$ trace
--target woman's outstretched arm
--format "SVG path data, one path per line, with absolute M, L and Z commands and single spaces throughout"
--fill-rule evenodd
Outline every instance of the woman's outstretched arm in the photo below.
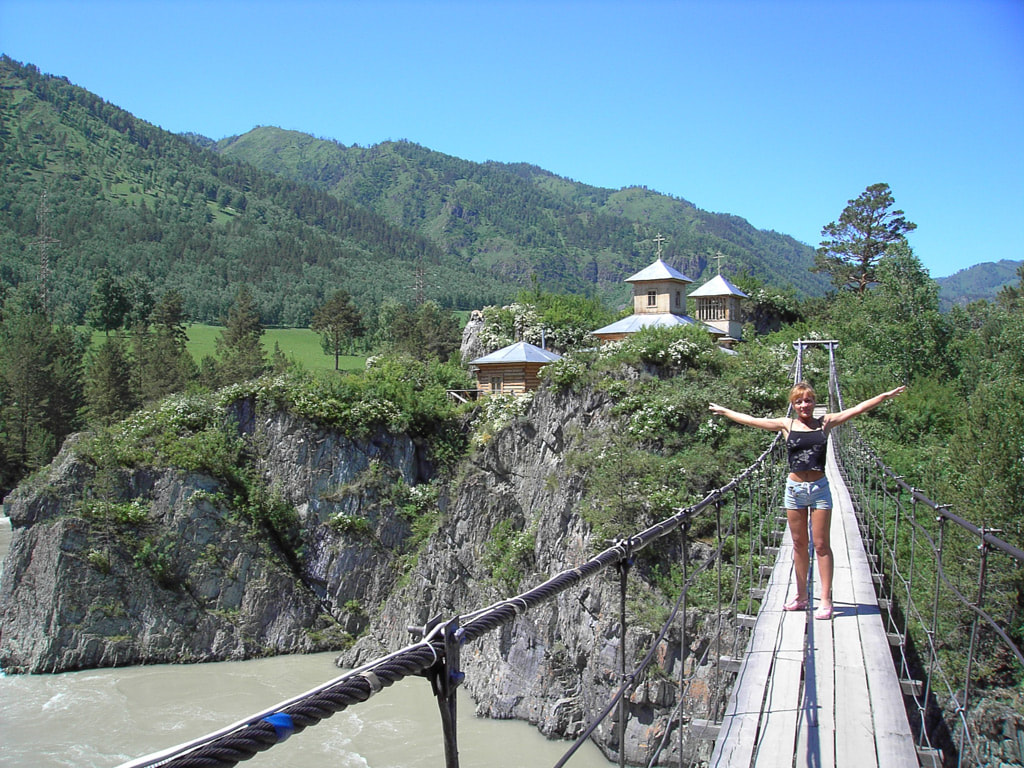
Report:
M 756 417 L 729 409 L 714 403 L 709 403 L 709 410 L 716 415 L 722 415 L 742 425 L 778 432 L 786 430 L 786 424 L 784 419 L 778 418 L 764 418 Z
M 836 413 L 825 415 L 824 420 L 827 427 L 833 427 L 870 410 L 876 407 L 886 400 L 893 398 L 900 394 L 906 390 L 906 386 L 901 386 L 891 390 L 880 394 L 861 402 L 852 407 Z

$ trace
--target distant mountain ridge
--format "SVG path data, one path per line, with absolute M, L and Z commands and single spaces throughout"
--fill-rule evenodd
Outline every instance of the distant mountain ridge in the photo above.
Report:
M 766 283 L 793 287 L 803 294 L 820 295 L 828 288 L 827 278 L 808 272 L 813 262 L 813 249 L 785 235 L 758 230 L 739 217 L 702 211 L 690 202 L 634 186 L 615 191 L 568 180 L 530 164 L 477 163 L 442 154 L 408 141 L 386 142 L 368 147 L 351 146 L 273 127 L 259 127 L 245 134 L 215 142 L 217 152 L 368 207 L 394 224 L 414 231 L 450 254 L 459 254 L 497 276 L 520 283 L 536 273 L 542 285 L 555 285 L 574 292 L 617 289 L 623 278 L 650 263 L 656 250 L 653 239 L 658 233 L 665 237 L 664 258 L 696 281 L 710 276 L 718 252 L 731 273 L 745 271 Z
M 657 250 L 655 237 L 664 237 L 664 259 L 699 284 L 714 275 L 720 253 L 725 275 L 745 275 L 803 296 L 823 296 L 831 289 L 826 276 L 810 272 L 815 249 L 784 234 L 755 228 L 739 216 L 703 211 L 688 201 L 639 187 L 604 189 L 562 178 L 531 164 L 474 163 L 406 141 L 352 147 L 293 131 L 264 126 L 222 141 L 161 130 L 68 81 L 0 55 L 0 281 L 8 287 L 48 278 L 47 293 L 58 317 L 80 323 L 100 269 L 147 283 L 157 295 L 171 288 L 181 291 L 192 319 L 214 322 L 223 317 L 242 283 L 253 289 L 265 324 L 306 326 L 314 309 L 339 287 L 347 289 L 362 309 L 371 311 L 389 296 L 405 302 L 432 298 L 445 307 L 467 309 L 507 301 L 524 287 L 601 296 L 612 307 L 629 295 L 624 278 L 651 263 Z M 1015 261 L 975 267 L 939 281 L 944 304 L 993 297 L 1012 277 Z
M 997 262 L 984 262 L 959 271 L 950 276 L 935 279 L 940 289 L 940 302 L 944 310 L 954 305 L 963 305 L 980 300 L 994 300 L 1002 288 L 1018 282 L 1017 271 L 1024 262 L 1003 259 Z

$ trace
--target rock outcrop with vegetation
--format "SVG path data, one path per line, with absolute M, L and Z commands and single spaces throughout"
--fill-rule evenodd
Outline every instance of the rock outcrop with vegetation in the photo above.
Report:
M 475 407 L 469 444 L 461 427 L 469 416 L 437 405 L 431 419 L 410 404 L 435 398 L 441 377 L 407 373 L 401 384 L 419 389 L 417 399 L 401 390 L 387 360 L 370 369 L 366 383 L 310 392 L 282 379 L 261 381 L 204 398 L 173 398 L 104 432 L 75 437 L 50 466 L 23 484 L 5 501 L 15 532 L 0 587 L 0 663 L 9 671 L 36 672 L 126 664 L 224 659 L 347 647 L 358 634 L 363 637 L 345 658 L 365 660 L 409 644 L 408 628 L 438 614 L 453 617 L 508 597 L 593 556 L 611 540 L 636 531 L 699 497 L 718 481 L 674 448 L 713 436 L 701 431 L 706 383 L 701 369 L 720 365 L 721 354 L 694 338 L 654 338 L 646 363 L 608 351 L 552 369 L 549 385 L 530 398 L 491 398 Z M 618 579 L 608 572 L 463 650 L 468 687 L 488 716 L 526 719 L 551 736 L 577 736 L 619 683 Z M 692 612 L 687 629 L 687 653 L 680 652 L 681 633 L 675 629 L 657 660 L 658 672 L 631 696 L 627 756 L 642 760 L 676 698 L 680 663 L 699 680 L 697 708 L 718 706 L 724 696 L 696 663 L 710 642 L 710 623 Z M 638 556 L 629 585 L 628 665 L 647 650 L 668 609 L 668 595 L 679 574 L 662 565 L 678 558 L 680 542 Z M 629 500 L 606 490 L 634 475 L 638 486 Z M 618 751 L 616 730 L 608 725 L 596 737 L 609 753 Z M 680 378 L 663 375 L 673 365 L 692 372 Z M 685 472 L 689 480 L 669 483 L 666 477 Z M 695 541 L 690 555 L 700 556 L 703 545 Z
M 367 625 L 368 611 L 388 595 L 401 568 L 393 563 L 437 516 L 420 512 L 433 506 L 431 457 L 443 440 L 429 449 L 413 428 L 388 429 L 410 415 L 387 400 L 319 391 L 305 403 L 293 399 L 315 394 L 278 380 L 209 397 L 173 398 L 106 431 L 70 439 L 54 462 L 25 482 L 4 500 L 14 533 L 0 584 L 0 665 L 9 672 L 37 672 L 144 663 L 218 660 L 342 648 Z
M 366 625 L 365 607 L 382 599 L 393 585 L 394 571 L 381 563 L 399 551 L 411 528 L 400 515 L 372 512 L 377 488 L 359 479 L 375 472 L 416 483 L 417 450 L 407 436 L 384 436 L 357 441 L 280 412 L 261 423 L 263 452 L 255 458 L 267 485 L 248 496 L 225 480 L 206 473 L 169 468 L 98 470 L 71 442 L 49 468 L 9 496 L 5 505 L 15 531 L 0 590 L 0 662 L 6 671 L 41 672 L 143 663 L 206 661 L 339 648 Z
M 444 521 L 403 586 L 385 603 L 369 631 L 343 659 L 347 666 L 362 663 L 411 641 L 407 627 L 425 624 L 433 615 L 451 619 L 528 589 L 554 574 L 583 563 L 609 544 L 579 511 L 588 495 L 584 475 L 574 463 L 593 448 L 591 437 L 615 428 L 611 399 L 599 392 L 561 394 L 546 389 L 536 395 L 527 411 L 480 448 L 453 483 Z M 619 621 L 619 578 L 615 570 L 600 575 L 462 649 L 461 666 L 480 715 L 527 720 L 549 737 L 577 738 L 620 685 L 618 658 L 621 637 Z M 690 612 L 686 657 L 681 659 L 681 633 L 674 628 L 656 659 L 654 674 L 630 696 L 625 752 L 630 763 L 644 763 L 665 732 L 667 716 L 677 702 L 680 663 L 696 678 L 694 707 L 712 711 L 727 692 L 715 684 L 710 666 L 696 663 L 718 626 L 703 613 Z M 669 601 L 652 582 L 649 569 L 654 561 L 643 556 L 628 584 L 628 628 L 626 642 L 629 669 L 649 649 Z M 619 751 L 615 724 L 609 720 L 596 733 L 595 739 L 610 757 Z M 728 622 L 723 633 L 728 648 L 736 631 Z M 679 559 L 679 543 L 659 553 Z M 690 554 L 698 557 L 703 549 L 696 544 Z

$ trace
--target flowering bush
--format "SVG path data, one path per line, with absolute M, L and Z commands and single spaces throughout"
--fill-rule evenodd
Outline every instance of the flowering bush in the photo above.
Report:
M 718 421 L 709 418 L 700 425 L 697 430 L 697 435 L 700 440 L 706 443 L 713 443 L 727 432 L 725 425 Z
M 471 444 L 476 447 L 480 447 L 488 442 L 492 436 L 513 421 L 525 415 L 529 406 L 533 399 L 533 393 L 529 392 L 520 395 L 510 394 L 499 394 L 487 396 L 480 401 L 480 409 L 471 440 Z
M 82 446 L 83 453 L 97 458 L 109 452 L 115 463 L 128 466 L 141 464 L 175 466 L 188 470 L 201 470 L 228 476 L 238 457 L 242 444 L 228 427 L 224 412 L 214 397 L 207 395 L 192 396 L 172 395 L 152 408 L 139 411 L 120 423 L 99 434 Z
M 541 368 L 539 372 L 539 378 L 553 387 L 561 391 L 571 390 L 576 383 L 584 380 L 596 355 L 592 353 L 582 353 L 576 352 Z
M 721 353 L 708 334 L 702 329 L 692 326 L 680 326 L 671 328 L 647 328 L 627 338 L 623 343 L 620 354 L 638 356 L 642 362 L 673 368 L 706 368 L 715 369 L 721 365 Z
M 502 307 L 485 307 L 483 311 L 484 324 L 480 331 L 479 338 L 485 348 L 491 350 L 499 349 L 520 340 L 537 345 L 542 343 L 543 328 L 535 308 L 529 304 L 515 303 Z
M 649 391 L 643 390 L 624 397 L 615 407 L 615 412 L 628 416 L 627 427 L 629 435 L 639 441 L 644 442 L 662 439 L 671 433 L 684 429 L 688 421 L 687 413 L 682 404 L 670 394 L 655 395 Z
M 420 484 L 411 486 L 400 483 L 396 490 L 396 503 L 399 507 L 400 514 L 409 519 L 413 519 L 425 513 L 436 511 L 439 494 L 439 486 L 433 483 Z

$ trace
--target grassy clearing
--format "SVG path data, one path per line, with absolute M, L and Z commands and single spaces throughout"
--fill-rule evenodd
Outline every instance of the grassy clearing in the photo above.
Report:
M 324 353 L 321 346 L 319 335 L 308 329 L 302 328 L 271 328 L 266 330 L 262 338 L 263 345 L 268 355 L 272 354 L 276 344 L 288 359 L 294 361 L 307 371 L 334 371 L 334 358 Z M 216 357 L 216 341 L 223 331 L 223 327 L 201 324 L 190 324 L 186 329 L 188 338 L 187 349 L 197 363 L 205 356 Z M 339 368 L 344 371 L 362 371 L 365 367 L 366 356 L 342 356 L 339 360 Z M 95 331 L 93 335 L 93 344 L 100 342 L 106 337 L 103 332 Z
M 275 343 L 289 360 L 293 360 L 305 369 L 311 371 L 329 371 L 334 369 L 334 358 L 323 352 L 318 334 L 306 328 L 271 328 L 266 330 L 262 338 L 263 346 L 269 356 L 274 351 Z M 200 324 L 192 324 L 187 327 L 188 341 L 187 348 L 197 362 L 205 356 L 216 356 L 216 341 L 223 331 L 222 327 Z M 342 356 L 339 360 L 340 369 L 348 371 L 364 370 L 366 356 Z

